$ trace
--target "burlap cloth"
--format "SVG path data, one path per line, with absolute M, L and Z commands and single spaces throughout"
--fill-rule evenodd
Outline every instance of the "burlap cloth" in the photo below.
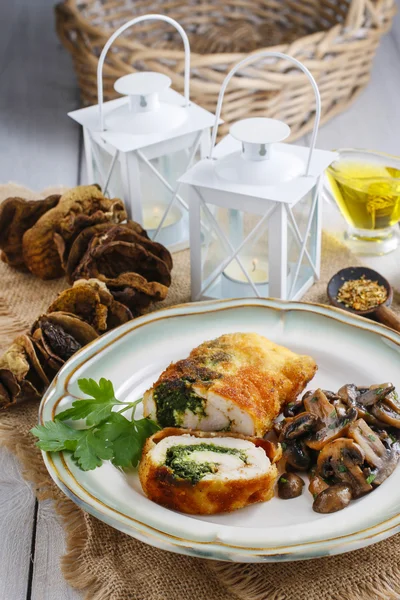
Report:
M 59 491 L 48 475 L 32 437 L 28 432 L 37 420 L 37 405 L 25 405 L 3 413 L 0 418 L 0 443 L 19 457 L 24 477 L 31 482 L 39 499 L 53 498 L 57 512 L 62 516 L 67 539 L 67 553 L 62 559 L 62 567 L 65 578 L 74 587 L 84 591 L 86 600 L 350 600 L 400 599 L 400 534 L 373 546 L 340 556 L 300 562 L 273 564 L 230 564 L 186 557 L 156 549 L 115 530 L 82 511 Z M 16 335 L 25 330 L 67 284 L 64 280 L 43 282 L 27 274 L 18 273 L 0 262 L 0 350 L 4 350 Z M 329 235 L 323 235 L 323 260 L 321 281 L 312 288 L 304 299 L 323 303 L 327 301 L 325 293 L 327 280 L 339 269 L 358 262 L 346 248 Z M 187 251 L 174 255 L 173 283 L 164 306 L 189 301 L 189 259 Z M 13 194 L 34 198 L 38 196 L 18 185 L 0 186 L 0 201 Z M 400 308 L 397 296 L 395 309 Z

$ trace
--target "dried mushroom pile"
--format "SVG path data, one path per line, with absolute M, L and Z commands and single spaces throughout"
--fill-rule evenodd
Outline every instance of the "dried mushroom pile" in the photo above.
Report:
M 394 387 L 390 382 L 365 388 L 350 384 L 342 386 L 337 393 L 319 389 L 305 394 L 302 399 L 286 407 L 284 420 L 276 424 L 276 432 L 281 443 L 287 472 L 282 475 L 278 482 L 278 492 L 281 498 L 294 498 L 302 493 L 304 481 L 292 471 L 308 471 L 310 475 L 309 489 L 314 499 L 313 507 L 316 512 L 325 513 L 335 512 L 347 506 L 351 500 L 370 492 L 382 483 L 394 470 L 400 457 L 400 401 Z
M 0 408 L 6 408 L 19 401 L 39 399 L 60 367 L 79 349 L 103 333 L 141 314 L 150 303 L 165 299 L 171 282 L 172 257 L 165 247 L 149 239 L 146 232 L 139 224 L 126 220 L 126 213 L 122 200 L 105 198 L 98 186 L 78 186 L 61 195 L 53 195 L 43 200 L 29 201 L 19 198 L 7 198 L 0 207 L 0 239 L 1 259 L 14 268 L 27 271 L 44 280 L 66 276 L 72 287 L 61 293 L 49 307 L 46 313 L 38 318 L 28 333 L 18 337 L 0 359 Z

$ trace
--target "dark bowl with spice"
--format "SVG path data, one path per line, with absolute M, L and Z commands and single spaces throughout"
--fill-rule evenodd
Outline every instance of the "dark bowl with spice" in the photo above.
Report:
M 328 297 L 331 304 L 339 308 L 360 315 L 368 315 L 376 311 L 379 306 L 390 306 L 393 295 L 392 287 L 386 279 L 376 271 L 367 267 L 361 266 L 359 267 L 348 267 L 341 270 L 332 277 L 328 284 L 327 291 Z

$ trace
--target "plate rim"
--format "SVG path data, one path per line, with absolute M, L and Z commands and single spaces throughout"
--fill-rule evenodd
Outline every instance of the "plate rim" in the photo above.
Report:
M 62 452 L 57 454 L 42 452 L 45 465 L 54 481 L 66 495 L 87 512 L 114 527 L 150 544 L 180 553 L 203 556 L 220 560 L 249 561 L 260 561 L 295 560 L 345 552 L 374 543 L 396 533 L 400 526 L 400 512 L 372 526 L 344 535 L 328 539 L 294 543 L 284 546 L 267 547 L 230 544 L 218 539 L 203 541 L 187 539 L 158 529 L 147 523 L 118 511 L 94 496 L 79 483 L 69 468 Z M 362 317 L 348 313 L 338 308 L 311 302 L 288 301 L 266 298 L 245 298 L 239 299 L 210 300 L 205 302 L 185 303 L 160 309 L 137 318 L 116 328 L 87 345 L 74 355 L 60 370 L 44 395 L 39 408 L 39 422 L 43 424 L 43 410 L 47 403 L 53 402 L 51 417 L 54 418 L 57 406 L 65 395 L 71 396 L 67 389 L 69 381 L 77 369 L 81 368 L 94 354 L 89 352 L 93 346 L 102 351 L 132 331 L 153 322 L 166 318 L 213 312 L 226 309 L 256 306 L 278 311 L 287 312 L 292 310 L 316 313 L 348 325 L 380 335 L 400 347 L 400 334 L 385 326 Z M 55 463 L 58 457 L 78 488 L 84 492 L 81 496 L 71 490 Z M 91 498 L 91 503 L 84 499 L 85 494 Z M 99 505 L 105 509 L 105 513 L 99 509 Z M 389 529 L 383 528 L 390 523 Z

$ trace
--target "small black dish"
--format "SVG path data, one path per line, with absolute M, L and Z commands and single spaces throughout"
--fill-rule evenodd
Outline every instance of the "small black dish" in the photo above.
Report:
M 378 282 L 379 285 L 382 285 L 386 288 L 388 296 L 386 301 L 380 306 L 390 306 L 393 298 L 393 291 L 391 286 L 387 280 L 380 274 L 374 270 L 367 267 L 359 266 L 355 267 L 348 267 L 341 270 L 332 277 L 327 286 L 327 294 L 331 304 L 339 308 L 358 315 L 371 315 L 376 312 L 377 307 L 364 311 L 358 311 L 345 305 L 337 300 L 337 295 L 339 290 L 346 281 L 355 280 L 359 279 L 363 276 L 367 279 Z

